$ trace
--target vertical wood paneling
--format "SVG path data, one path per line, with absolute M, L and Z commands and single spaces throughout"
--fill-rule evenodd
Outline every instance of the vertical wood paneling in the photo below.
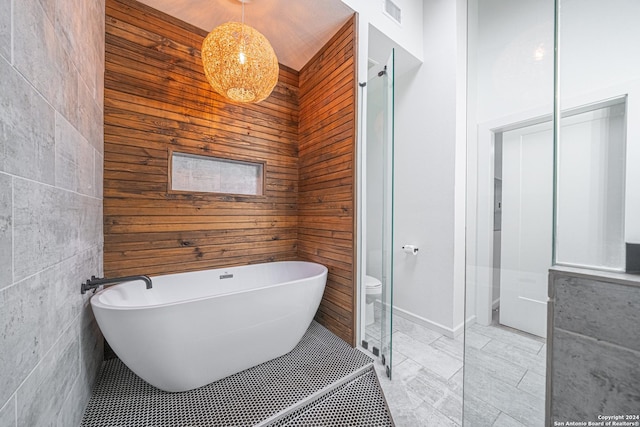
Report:
M 104 265 L 105 275 L 160 274 L 289 259 L 305 259 L 329 266 L 327 287 L 316 319 L 350 344 L 355 345 L 355 217 L 354 207 L 356 111 L 355 15 L 299 73 L 281 65 L 279 82 L 269 99 L 254 105 L 230 104 L 213 92 L 205 78 L 200 60 L 200 48 L 206 32 L 132 0 L 106 0 L 104 207 L 105 244 Z M 265 195 L 259 196 L 172 193 L 168 191 L 169 150 L 265 163 Z
M 207 33 L 132 0 L 107 0 L 106 7 L 104 208 L 105 255 L 104 268 L 106 276 L 137 274 L 160 274 L 276 260 L 295 259 L 297 255 L 298 105 L 298 73 L 282 66 L 280 81 L 273 94 L 260 104 L 246 106 L 226 102 L 211 90 L 204 76 L 200 59 L 200 46 Z M 168 192 L 169 149 L 235 159 L 265 162 L 265 191 L 263 196 L 239 196 L 196 193 L 178 194 Z
M 322 263 L 329 268 L 328 283 L 316 319 L 350 344 L 355 345 L 356 282 L 355 277 L 355 181 L 356 111 L 357 107 L 356 90 L 356 16 L 354 15 L 343 27 L 300 72 L 300 95 L 298 214 L 298 254 L 300 258 Z

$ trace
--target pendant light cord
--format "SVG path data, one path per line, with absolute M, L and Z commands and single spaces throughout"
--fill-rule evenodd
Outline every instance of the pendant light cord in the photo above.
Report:
M 247 58 L 244 56 L 246 51 L 246 42 L 247 44 L 245 33 L 245 26 L 244 22 L 245 18 L 245 0 L 240 0 L 242 4 L 241 15 L 241 27 L 242 31 L 241 38 L 242 48 L 241 46 L 242 52 L 243 57 L 240 63 L 244 64 Z M 244 86 L 246 85 L 245 74 L 245 67 L 241 67 L 241 73 L 242 85 Z

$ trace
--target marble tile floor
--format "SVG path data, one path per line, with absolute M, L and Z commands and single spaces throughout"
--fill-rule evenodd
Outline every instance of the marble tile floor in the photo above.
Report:
M 499 426 L 544 426 L 544 412 L 546 349 L 545 340 L 501 325 L 496 321 L 490 326 L 473 325 L 466 330 L 467 345 L 465 377 L 466 408 L 464 426 L 482 427 Z M 462 426 L 463 366 L 463 336 L 452 339 L 425 327 L 398 316 L 393 317 L 393 380 L 386 378 L 384 366 L 377 360 L 374 365 L 394 420 L 398 427 L 439 426 Z M 380 336 L 379 325 L 372 325 L 366 328 L 369 339 Z

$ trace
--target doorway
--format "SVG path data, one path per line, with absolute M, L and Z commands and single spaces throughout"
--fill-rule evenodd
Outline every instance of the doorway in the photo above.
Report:
M 494 217 L 494 268 L 492 309 L 497 310 L 498 323 L 541 337 L 546 337 L 547 272 L 552 262 L 553 174 L 553 130 L 551 120 L 539 123 L 530 124 L 495 133 L 495 189 L 494 194 L 496 211 Z
M 624 193 L 625 98 L 618 98 L 588 105 L 565 112 L 561 121 L 562 142 L 559 146 L 558 158 L 563 162 L 558 171 L 557 191 L 562 192 L 562 197 L 558 199 L 556 241 L 554 245 L 553 236 L 554 171 L 553 124 L 549 117 L 507 127 L 494 131 L 494 213 L 492 286 L 490 299 L 494 317 L 499 324 L 545 338 L 547 330 L 547 275 L 555 257 L 556 263 L 576 267 L 586 266 L 621 271 L 624 263 L 623 233 Z

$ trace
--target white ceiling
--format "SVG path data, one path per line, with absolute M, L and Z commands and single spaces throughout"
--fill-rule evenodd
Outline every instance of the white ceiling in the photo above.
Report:
M 355 12 L 339 0 L 245 0 L 244 22 L 261 32 L 271 42 L 280 63 L 296 70 L 300 70 Z M 242 0 L 139 0 L 145 4 L 204 30 L 208 32 L 220 24 L 230 21 L 240 22 L 242 17 Z

